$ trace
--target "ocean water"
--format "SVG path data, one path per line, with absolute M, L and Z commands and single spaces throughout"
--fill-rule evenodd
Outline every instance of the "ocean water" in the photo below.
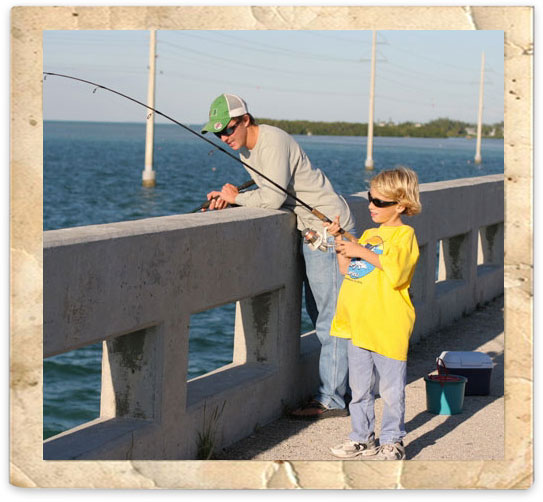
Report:
M 228 182 L 238 185 L 250 179 L 243 166 L 212 146 L 174 124 L 155 124 L 154 163 L 157 185 L 152 188 L 142 188 L 141 181 L 145 151 L 145 124 L 68 122 L 46 122 L 44 126 L 44 230 L 114 222 L 190 212 L 206 200 L 206 193 Z M 504 171 L 503 140 L 482 140 L 482 164 L 474 164 L 475 140 L 460 138 L 436 139 L 374 137 L 373 156 L 376 169 L 372 172 L 365 171 L 366 138 L 331 136 L 295 136 L 315 166 L 323 170 L 339 193 L 350 194 L 367 189 L 369 179 L 379 171 L 402 165 L 415 169 L 421 183 L 500 173 Z M 44 439 L 99 416 L 101 344 L 44 359 Z M 192 316 L 190 326 L 188 379 L 193 378 L 232 361 L 234 304 Z M 302 319 L 302 331 L 313 329 L 305 313 Z

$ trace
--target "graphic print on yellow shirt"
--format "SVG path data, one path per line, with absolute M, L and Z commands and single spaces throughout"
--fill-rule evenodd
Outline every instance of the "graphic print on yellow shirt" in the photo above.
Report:
M 360 258 L 352 258 L 349 266 L 347 276 L 352 279 L 360 279 L 374 270 L 375 266 Z M 377 235 L 375 235 L 366 240 L 364 243 L 360 242 L 364 247 L 372 251 L 376 254 L 381 255 L 383 252 L 383 240 Z

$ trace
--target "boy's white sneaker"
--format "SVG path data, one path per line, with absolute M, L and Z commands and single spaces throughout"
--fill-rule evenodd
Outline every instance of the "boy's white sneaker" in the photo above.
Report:
M 379 446 L 378 450 L 375 456 L 375 460 L 402 460 L 406 458 L 405 448 L 402 441 L 392 444 L 386 444 Z
M 360 455 L 374 455 L 379 451 L 375 441 L 374 435 L 372 434 L 367 442 L 358 442 L 350 440 L 346 440 L 345 442 L 330 449 L 331 453 L 338 458 L 353 458 Z

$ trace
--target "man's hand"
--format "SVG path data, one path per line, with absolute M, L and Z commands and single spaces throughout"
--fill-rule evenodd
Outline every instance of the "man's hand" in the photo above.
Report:
M 218 209 L 218 210 L 226 208 L 230 204 L 234 204 L 237 196 L 239 192 L 236 186 L 229 184 L 225 184 L 220 192 L 218 191 L 213 191 L 207 194 L 207 199 L 212 201 L 211 202 L 208 209 L 213 210 Z
M 235 204 L 235 202 L 236 198 L 239 193 L 239 191 L 237 187 L 231 184 L 227 183 L 223 187 L 221 191 L 221 194 L 220 198 L 230 204 Z

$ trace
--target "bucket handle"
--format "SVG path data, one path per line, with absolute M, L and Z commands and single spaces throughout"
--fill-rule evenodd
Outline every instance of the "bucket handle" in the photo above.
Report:
M 445 375 L 445 377 L 439 380 L 441 386 L 444 387 L 445 383 L 445 380 L 448 378 L 449 374 L 449 370 L 446 366 L 444 361 L 441 357 L 437 357 L 436 360 L 436 364 L 438 375 L 439 373 L 440 362 L 441 360 L 441 365 L 443 368 Z
M 453 375 L 451 375 L 442 358 L 436 358 L 437 368 L 437 375 L 428 374 L 428 379 L 430 380 L 439 382 L 442 387 L 444 387 L 446 382 L 457 382 L 461 381 L 464 377 Z M 444 374 L 440 374 L 439 371 L 440 366 L 439 361 L 441 361 L 442 366 L 444 370 Z
M 436 364 L 438 372 L 439 372 L 439 366 L 440 366 L 439 362 L 441 361 L 441 365 L 443 368 L 446 375 L 450 372 L 449 371 L 445 364 L 444 360 L 441 357 L 437 357 L 436 360 Z

